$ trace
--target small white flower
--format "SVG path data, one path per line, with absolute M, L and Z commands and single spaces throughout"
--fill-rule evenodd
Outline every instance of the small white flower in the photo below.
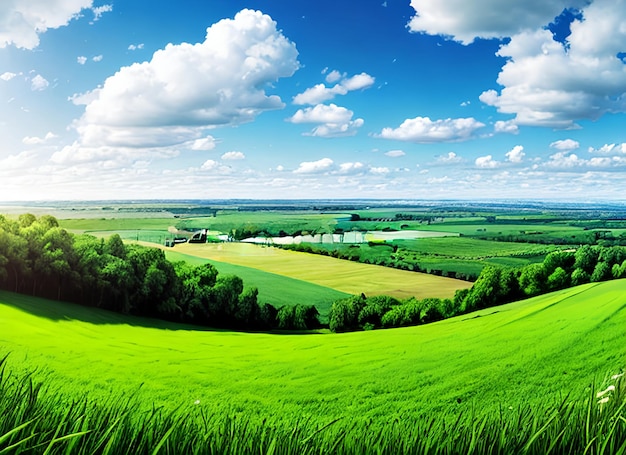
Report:
M 200 404 L 200 400 L 199 399 L 194 401 L 194 405 L 199 405 Z
M 610 385 L 604 390 L 597 393 L 596 397 L 599 398 L 606 394 L 615 390 L 615 386 L 614 385 Z
M 605 397 L 599 400 L 598 403 L 599 405 L 607 403 L 609 401 L 609 397 L 607 397 L 609 396 Z
M 625 373 L 618 373 L 620 374 L 616 374 L 610 377 L 612 378 L 610 379 L 614 380 L 619 378 L 625 375 L 623 374 Z

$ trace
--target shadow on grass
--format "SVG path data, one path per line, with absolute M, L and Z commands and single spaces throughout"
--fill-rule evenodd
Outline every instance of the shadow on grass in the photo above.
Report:
M 277 335 L 303 335 L 325 333 L 321 330 L 299 331 L 283 331 L 279 330 L 265 331 L 246 331 L 233 329 L 219 328 L 180 323 L 153 318 L 126 315 L 94 307 L 90 307 L 66 302 L 56 301 L 0 290 L 0 305 L 6 305 L 35 316 L 54 321 L 78 321 L 100 325 L 127 325 L 131 326 L 175 331 L 179 330 L 230 333 L 263 333 Z

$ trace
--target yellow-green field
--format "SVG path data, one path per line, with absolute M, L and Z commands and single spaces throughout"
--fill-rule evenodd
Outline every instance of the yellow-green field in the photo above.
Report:
M 459 280 L 414 272 L 393 269 L 385 267 L 346 261 L 329 257 L 284 250 L 277 248 L 238 243 L 224 243 L 220 244 L 179 244 L 173 250 L 186 254 L 209 259 L 263 270 L 269 272 L 309 282 L 351 294 L 382 295 L 389 295 L 399 298 L 415 297 L 420 298 L 434 297 L 445 298 L 452 297 L 457 290 L 471 287 L 471 283 Z

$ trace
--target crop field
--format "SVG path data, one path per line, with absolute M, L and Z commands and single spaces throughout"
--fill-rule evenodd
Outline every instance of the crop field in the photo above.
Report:
M 406 249 L 419 254 L 454 257 L 454 258 L 481 259 L 488 257 L 501 256 L 535 256 L 544 255 L 559 248 L 559 247 L 548 245 L 519 243 L 509 242 L 498 242 L 482 240 L 465 237 L 447 237 L 445 238 L 427 238 L 416 240 L 397 240 L 393 242 L 401 248 Z
M 386 267 L 357 263 L 321 256 L 282 250 L 276 248 L 237 243 L 225 243 L 223 244 L 182 244 L 175 247 L 176 251 L 186 254 L 204 258 L 258 269 L 312 283 L 350 294 L 387 295 L 403 298 L 414 296 L 418 298 L 433 297 L 452 297 L 456 290 L 470 287 L 471 283 L 453 279 L 406 271 L 391 269 Z
M 626 279 L 586 285 L 419 327 L 328 335 L 285 335 L 241 333 L 209 330 L 110 313 L 105 311 L 0 292 L 0 342 L 11 371 L 32 371 L 33 381 L 44 380 L 49 390 L 68 399 L 87 396 L 97 404 L 123 395 L 135 397 L 139 407 L 161 406 L 190 418 L 231 415 L 255 423 L 299 420 L 321 426 L 341 418 L 341 428 L 348 429 L 363 421 L 380 428 L 395 420 L 395 425 L 411 434 L 412 419 L 438 412 L 452 417 L 464 414 L 514 413 L 523 407 L 558 402 L 566 395 L 583 396 L 591 385 L 605 388 L 610 375 L 624 371 L 626 356 Z
M 210 263 L 215 266 L 220 274 L 233 274 L 242 278 L 245 286 L 249 287 L 254 286 L 259 290 L 258 301 L 262 303 L 269 303 L 278 308 L 284 305 L 304 304 L 313 305 L 319 310 L 321 322 L 327 322 L 327 317 L 331 304 L 335 301 L 349 296 L 349 294 L 301 280 L 263 271 L 259 269 L 205 259 L 166 249 L 166 258 L 171 261 L 184 261 L 190 264 L 195 265 Z

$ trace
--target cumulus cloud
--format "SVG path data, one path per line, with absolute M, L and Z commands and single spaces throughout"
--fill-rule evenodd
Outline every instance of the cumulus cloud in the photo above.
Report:
M 517 124 L 513 121 L 509 120 L 510 121 L 496 121 L 494 125 L 494 132 L 498 133 L 519 134 L 519 128 Z
M 131 44 L 128 46 L 128 50 L 134 51 L 136 50 L 140 50 L 144 48 L 144 44 L 142 43 L 138 44 Z
M 328 158 L 323 158 L 317 161 L 301 162 L 299 166 L 296 170 L 292 171 L 297 174 L 307 174 L 322 173 L 330 171 L 334 167 L 334 163 L 332 159 Z
M 389 157 L 395 158 L 403 156 L 407 155 L 406 154 L 404 151 L 400 150 L 392 150 L 385 152 L 385 155 Z
M 472 138 L 475 131 L 485 125 L 473 118 L 441 119 L 432 121 L 429 117 L 418 117 L 411 119 L 407 119 L 397 128 L 384 128 L 378 136 L 382 138 L 421 143 L 464 141 Z
M 81 65 L 84 65 L 87 61 L 87 57 L 83 56 L 78 56 L 77 59 L 77 63 Z
M 13 44 L 16 48 L 33 49 L 39 45 L 39 35 L 50 29 L 54 29 L 67 25 L 72 19 L 76 18 L 83 9 L 91 7 L 93 0 L 12 0 L 0 2 L 0 49 Z
M 9 72 L 5 72 L 0 75 L 0 79 L 5 80 L 3 81 L 8 81 L 12 79 L 18 75 L 15 73 Z
M 571 139 L 568 139 L 564 140 L 559 140 L 551 143 L 549 147 L 559 150 L 567 151 L 571 151 L 579 148 L 580 146 L 579 142 L 575 141 Z
M 211 159 L 208 159 L 202 164 L 200 169 L 203 170 L 211 170 L 216 169 L 219 165 L 220 164 L 216 161 Z
M 221 157 L 222 160 L 241 160 L 245 159 L 245 154 L 239 151 L 231 151 L 223 154 Z
M 492 169 L 496 168 L 500 166 L 500 162 L 497 161 L 493 159 L 492 155 L 488 155 L 476 158 L 475 163 L 476 167 L 484 169 Z
M 510 163 L 514 163 L 517 164 L 522 162 L 526 153 L 523 152 L 524 148 L 522 145 L 516 145 L 515 147 L 505 154 L 505 155 Z
M 94 15 L 94 21 L 98 21 L 102 16 L 104 13 L 113 11 L 113 5 L 109 4 L 107 4 L 97 7 L 93 7 L 91 8 Z
M 344 174 L 359 173 L 363 172 L 366 168 L 364 164 L 360 162 L 348 162 L 344 163 L 339 164 L 339 173 Z
M 99 62 L 102 61 L 103 57 L 103 55 L 100 54 L 100 55 L 95 56 L 91 59 L 95 62 Z
M 626 6 L 623 0 L 596 0 L 581 9 L 582 18 L 574 20 L 570 26 L 571 33 L 564 44 L 557 41 L 550 30 L 543 27 L 520 31 L 512 36 L 509 42 L 501 46 L 497 54 L 507 59 L 497 79 L 498 84 L 504 87 L 500 91 L 488 90 L 481 94 L 480 101 L 497 108 L 500 113 L 515 114 L 515 123 L 521 125 L 532 125 L 566 129 L 577 128 L 576 120 L 587 119 L 595 120 L 608 112 L 626 112 L 626 67 L 618 55 L 626 50 Z
M 58 137 L 58 136 L 52 133 L 53 132 L 48 132 L 43 138 L 37 137 L 31 137 L 27 136 L 22 139 L 22 143 L 29 145 L 40 145 Z
M 449 164 L 460 163 L 464 161 L 462 157 L 458 156 L 455 152 L 449 152 L 445 155 L 438 156 L 436 162 L 439 164 Z
M 548 24 L 566 8 L 577 8 L 586 5 L 586 0 L 510 0 L 506 2 L 499 0 L 482 0 L 471 2 L 465 2 L 457 0 L 411 0 L 411 5 L 417 13 L 408 23 L 409 31 L 449 37 L 464 44 L 469 44 L 476 38 L 498 38 L 509 37 L 522 31 L 541 27 Z
M 346 108 L 331 103 L 330 105 L 319 104 L 313 107 L 300 109 L 291 117 L 286 120 L 296 124 L 306 124 L 306 123 L 319 124 L 308 135 L 322 137 L 331 137 L 350 136 L 356 134 L 357 130 L 363 125 L 364 121 L 359 118 L 352 120 L 354 113 Z
M 208 28 L 205 41 L 197 44 L 168 44 L 165 48 L 154 53 L 151 60 L 122 68 L 104 82 L 103 86 L 90 92 L 72 97 L 73 102 L 86 104 L 84 115 L 74 124 L 84 144 L 89 146 L 114 145 L 138 147 L 143 146 L 170 145 L 200 138 L 206 129 L 224 125 L 235 125 L 251 121 L 262 112 L 283 108 L 284 104 L 278 96 L 266 94 L 265 88 L 280 78 L 291 76 L 299 67 L 295 45 L 279 32 L 273 19 L 259 12 L 245 9 L 236 14 L 234 18 L 221 20 Z
M 601 147 L 597 149 L 590 147 L 589 150 L 590 153 L 604 154 L 626 154 L 626 142 L 618 145 L 613 143 L 611 144 L 606 144 Z
M 206 151 L 214 149 L 216 145 L 215 139 L 209 135 L 209 136 L 195 140 L 190 143 L 189 148 L 192 150 L 202 151 Z
M 351 91 L 366 89 L 372 86 L 375 82 L 375 78 L 364 72 L 348 78 L 334 70 L 325 77 L 328 82 L 334 82 L 341 79 L 341 81 L 332 87 L 328 87 L 324 84 L 318 84 L 313 87 L 307 89 L 293 98 L 293 103 L 297 105 L 303 105 L 307 104 L 312 105 L 318 104 L 332 99 L 337 95 L 344 95 Z
M 42 91 L 46 89 L 49 85 L 49 83 L 45 78 L 38 74 L 32 78 L 31 81 L 31 90 L 34 91 Z

